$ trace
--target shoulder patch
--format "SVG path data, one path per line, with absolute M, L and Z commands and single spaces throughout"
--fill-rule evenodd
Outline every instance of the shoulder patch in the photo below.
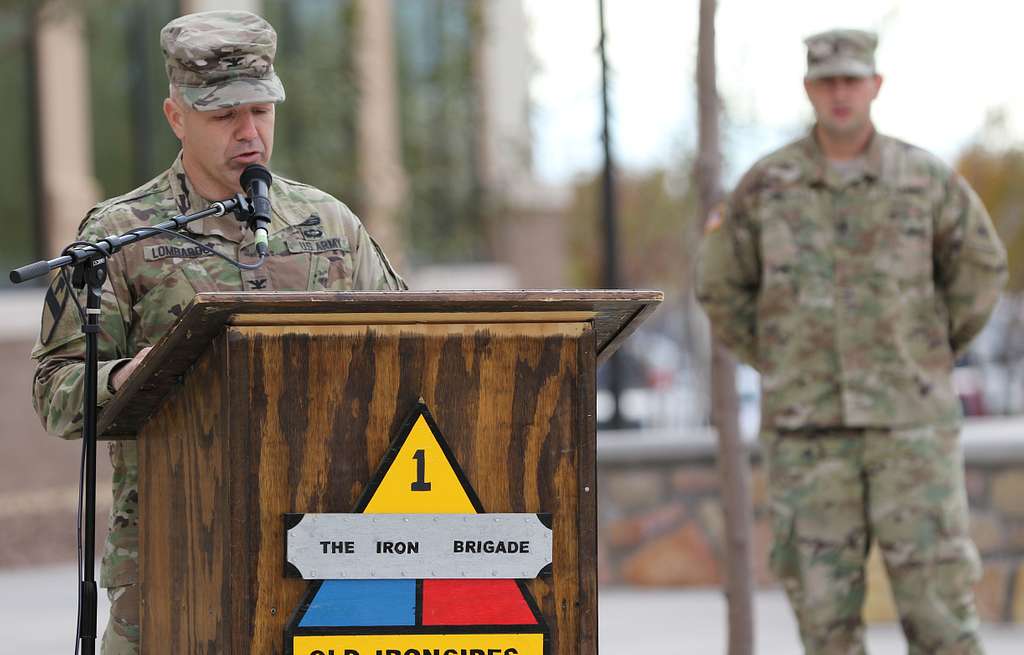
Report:
M 69 298 L 69 291 L 65 277 L 58 270 L 52 279 L 44 299 L 44 305 L 41 322 L 40 341 L 42 346 L 47 346 L 52 339 L 55 331 L 66 308 Z
M 704 226 L 704 234 L 708 235 L 714 232 L 720 228 L 724 222 L 726 203 L 722 201 L 714 206 L 705 221 Z

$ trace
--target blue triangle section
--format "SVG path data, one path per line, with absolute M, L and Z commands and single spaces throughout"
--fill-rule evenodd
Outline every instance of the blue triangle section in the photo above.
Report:
M 299 623 L 299 628 L 324 627 L 391 626 L 416 626 L 416 580 L 324 580 L 309 603 Z

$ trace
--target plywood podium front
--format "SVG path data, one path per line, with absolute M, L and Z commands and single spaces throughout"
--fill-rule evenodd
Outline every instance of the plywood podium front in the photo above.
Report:
M 468 291 L 456 292 L 200 293 L 102 413 L 99 428 L 103 439 L 137 439 L 139 452 L 140 575 L 142 652 L 151 655 L 166 653 L 268 654 L 285 652 L 283 630 L 308 583 L 284 576 L 282 516 L 294 512 L 351 512 L 410 410 L 425 402 L 487 512 L 545 512 L 554 516 L 552 575 L 524 581 L 548 627 L 548 655 L 588 654 L 597 652 L 595 369 L 663 299 L 659 291 Z

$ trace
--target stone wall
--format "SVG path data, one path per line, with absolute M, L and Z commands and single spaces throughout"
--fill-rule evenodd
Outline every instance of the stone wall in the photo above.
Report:
M 652 586 L 716 586 L 721 583 L 724 566 L 721 560 L 723 519 L 712 432 L 699 430 L 692 434 L 642 432 L 625 434 L 599 434 L 598 462 L 599 576 L 601 584 Z M 1024 622 L 1024 419 L 969 422 L 964 431 L 967 486 L 971 509 L 971 532 L 984 560 L 984 575 L 976 590 L 979 610 L 984 620 Z M 765 477 L 754 451 L 751 490 L 754 507 L 753 542 L 757 583 L 763 587 L 777 584 L 766 565 L 771 533 L 766 508 Z M 873 555 L 869 567 L 869 593 L 864 613 L 869 620 L 883 621 L 896 619 L 881 561 Z

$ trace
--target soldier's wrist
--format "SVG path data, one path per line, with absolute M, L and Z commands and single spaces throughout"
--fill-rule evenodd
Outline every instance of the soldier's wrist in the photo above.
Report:
M 108 373 L 106 386 L 107 390 L 110 394 L 115 394 L 117 391 L 118 385 L 115 384 L 116 373 L 132 360 L 130 359 L 125 359 L 114 362 Z

